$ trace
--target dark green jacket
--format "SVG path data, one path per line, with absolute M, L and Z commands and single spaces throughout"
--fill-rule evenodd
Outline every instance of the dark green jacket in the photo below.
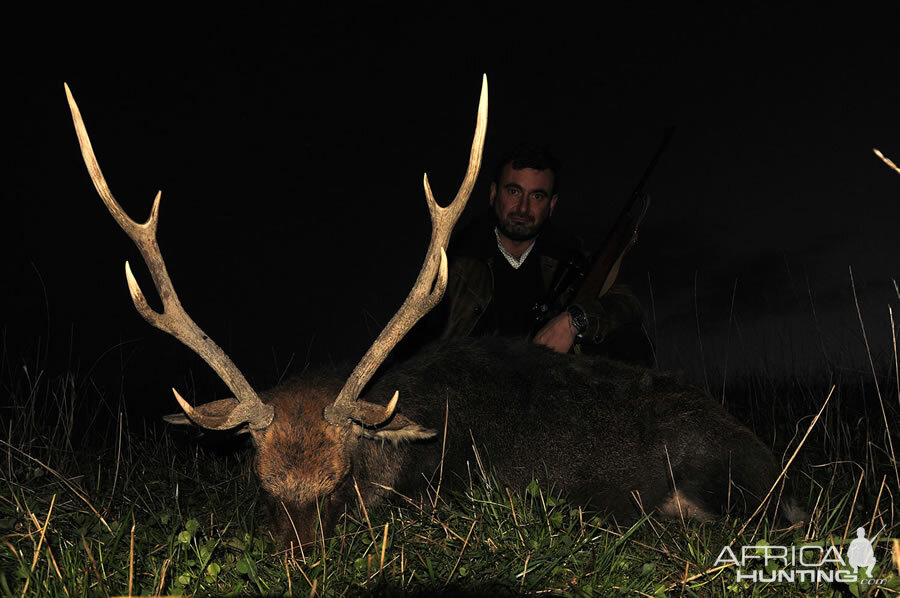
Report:
M 504 259 L 497 250 L 493 226 L 488 219 L 480 218 L 464 229 L 451 243 L 448 287 L 441 304 L 443 327 L 440 336 L 444 338 L 470 335 L 487 309 L 492 299 L 494 286 L 494 269 L 496 261 Z M 581 342 L 587 344 L 601 344 L 611 332 L 626 326 L 641 328 L 642 308 L 627 286 L 617 283 L 604 296 L 581 305 L 588 318 L 588 327 Z M 542 231 L 528 260 L 539 260 L 545 290 L 550 289 L 559 268 L 575 253 L 583 255 L 581 245 L 574 237 L 565 235 L 548 223 Z M 561 307 L 568 303 L 570 297 L 561 297 L 558 301 Z

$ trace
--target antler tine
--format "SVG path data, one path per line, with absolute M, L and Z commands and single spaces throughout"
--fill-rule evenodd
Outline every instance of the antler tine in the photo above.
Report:
M 239 401 L 227 417 L 219 416 L 214 423 L 205 419 L 201 412 L 186 409 L 187 414 L 199 425 L 224 429 L 248 422 L 253 429 L 265 428 L 274 418 L 274 407 L 262 403 L 243 375 L 220 347 L 196 325 L 183 308 L 170 279 L 156 239 L 156 234 L 161 193 L 157 192 L 148 220 L 142 224 L 136 222 L 127 215 L 112 195 L 94 154 L 80 111 L 67 84 L 64 84 L 83 158 L 95 188 L 112 216 L 138 248 L 148 268 L 163 305 L 162 313 L 154 311 L 148 304 L 145 297 L 133 276 L 126 261 L 126 279 L 135 308 L 146 321 L 155 327 L 172 335 L 193 350 L 219 375 Z
M 432 235 L 423 265 L 412 289 L 400 308 L 392 318 L 353 371 L 333 404 L 325 409 L 325 418 L 330 424 L 339 425 L 346 423 L 348 419 L 355 419 L 353 406 L 360 393 L 390 352 L 420 318 L 429 312 L 441 299 L 446 288 L 448 272 L 446 250 L 453 227 L 464 209 L 475 184 L 480 169 L 487 124 L 488 92 L 486 75 L 483 75 L 476 125 L 466 175 L 452 203 L 445 207 L 438 206 L 425 174 L 423 183 L 432 223 Z M 388 408 L 383 419 L 388 419 L 394 409 Z M 396 405 L 396 401 L 392 401 L 391 407 Z

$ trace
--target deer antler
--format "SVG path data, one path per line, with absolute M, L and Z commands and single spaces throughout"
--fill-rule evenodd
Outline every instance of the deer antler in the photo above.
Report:
M 197 353 L 224 381 L 236 398 L 213 402 L 194 409 L 173 389 L 176 398 L 190 419 L 202 427 L 217 429 L 229 429 L 247 421 L 252 429 L 262 429 L 269 425 L 274 417 L 274 408 L 263 403 L 242 374 L 221 348 L 194 323 L 182 306 L 172 284 L 156 240 L 159 206 L 161 191 L 156 194 L 148 221 L 142 224 L 133 221 L 113 197 L 96 159 L 78 107 L 67 84 L 64 84 L 83 158 L 97 192 L 114 219 L 135 244 L 143 257 L 163 305 L 162 313 L 154 311 L 148 304 L 126 261 L 126 277 L 130 293 L 136 309 L 146 321 L 155 327 L 172 335 Z
M 344 425 L 349 420 L 361 421 L 359 410 L 354 408 L 360 393 L 390 352 L 420 318 L 429 312 L 441 300 L 447 285 L 447 260 L 445 251 L 453 228 L 466 205 L 475 183 L 480 168 L 487 123 L 487 80 L 484 74 L 482 84 L 475 131 L 466 175 L 452 203 L 446 207 L 439 206 L 435 200 L 429 184 L 427 174 L 423 175 L 427 203 L 432 222 L 432 235 L 423 265 L 412 289 L 398 311 L 391 319 L 353 371 L 333 404 L 325 409 L 325 420 L 334 425 Z M 380 420 L 384 421 L 391 416 L 397 403 L 396 393 Z M 371 426 L 382 422 L 363 422 Z

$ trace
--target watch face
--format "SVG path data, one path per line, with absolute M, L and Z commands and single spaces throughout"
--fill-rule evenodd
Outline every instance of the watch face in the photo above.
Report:
M 572 319 L 572 322 L 576 329 L 581 333 L 587 328 L 587 319 L 582 309 L 575 306 L 570 306 L 567 310 Z

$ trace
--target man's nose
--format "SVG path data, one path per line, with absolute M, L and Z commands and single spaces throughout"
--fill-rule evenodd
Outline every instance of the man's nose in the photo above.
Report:
M 529 211 L 529 200 L 527 194 L 522 194 L 519 199 L 517 203 L 517 211 L 521 213 L 525 213 Z

